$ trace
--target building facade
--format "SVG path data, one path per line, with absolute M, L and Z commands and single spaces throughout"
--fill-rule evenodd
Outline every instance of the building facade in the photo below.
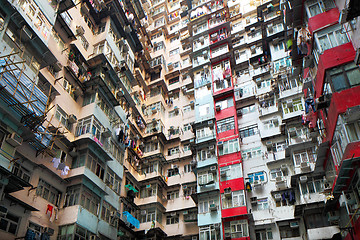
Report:
M 66 0 L 52 1 L 30 0 L 2 0 L 0 7 L 0 197 L 0 228 L 2 239 L 148 239 L 218 240 L 223 239 L 251 240 L 289 239 L 359 239 L 359 130 L 359 58 L 359 1 L 237 0 L 221 1 L 161 0 Z

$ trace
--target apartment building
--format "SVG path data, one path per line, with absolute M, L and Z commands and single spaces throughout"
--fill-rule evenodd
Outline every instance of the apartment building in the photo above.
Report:
M 359 113 L 358 105 L 359 47 L 359 1 L 236 0 L 222 1 L 158 0 L 152 1 L 76 0 L 43 1 L 39 0 L 7 0 L 0 5 L 0 147 L 1 178 L 0 227 L 2 239 L 181 239 L 185 240 L 256 239 L 359 239 L 359 163 L 358 159 Z

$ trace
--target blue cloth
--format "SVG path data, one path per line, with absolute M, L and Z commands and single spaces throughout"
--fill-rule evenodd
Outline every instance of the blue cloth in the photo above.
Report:
M 137 228 L 141 227 L 140 226 L 140 222 L 128 212 L 126 210 L 125 212 L 124 210 L 123 215 L 126 216 L 127 221 L 131 224 Z
M 309 113 L 310 105 L 311 107 L 314 113 L 315 112 L 316 112 L 315 108 L 315 104 L 313 99 L 311 98 L 309 98 L 305 100 L 305 113 L 307 114 Z

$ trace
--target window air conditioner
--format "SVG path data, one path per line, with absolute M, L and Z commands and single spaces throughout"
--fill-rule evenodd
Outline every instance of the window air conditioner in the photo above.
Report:
M 70 114 L 68 117 L 68 122 L 72 124 L 77 122 L 77 118 L 74 114 Z
M 274 197 L 276 201 L 280 201 L 281 199 L 281 195 L 282 194 L 278 193 L 274 195 Z
M 176 212 L 173 212 L 169 215 L 172 216 L 176 216 L 177 215 Z
M 303 183 L 307 182 L 307 176 L 300 176 L 300 182 Z
M 215 172 L 217 168 L 215 167 L 217 166 L 211 166 L 210 169 L 211 172 Z
M 15 132 L 11 133 L 13 134 L 8 135 L 7 140 L 6 138 L 6 142 L 10 144 L 11 146 L 16 147 L 21 145 L 23 141 L 23 139 Z

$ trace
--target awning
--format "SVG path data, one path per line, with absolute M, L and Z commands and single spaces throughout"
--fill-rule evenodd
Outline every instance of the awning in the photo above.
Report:
M 25 208 L 26 210 L 33 211 L 39 211 L 39 210 L 30 205 L 15 197 L 8 194 L 7 193 L 5 197 L 11 201 L 12 202 L 14 202 Z
M 325 159 L 326 159 L 329 147 L 330 147 L 329 142 L 330 141 L 326 141 L 326 142 L 321 143 L 318 148 L 317 152 L 317 156 L 316 161 L 314 172 L 320 172 L 324 171 L 324 167 L 323 167 Z

